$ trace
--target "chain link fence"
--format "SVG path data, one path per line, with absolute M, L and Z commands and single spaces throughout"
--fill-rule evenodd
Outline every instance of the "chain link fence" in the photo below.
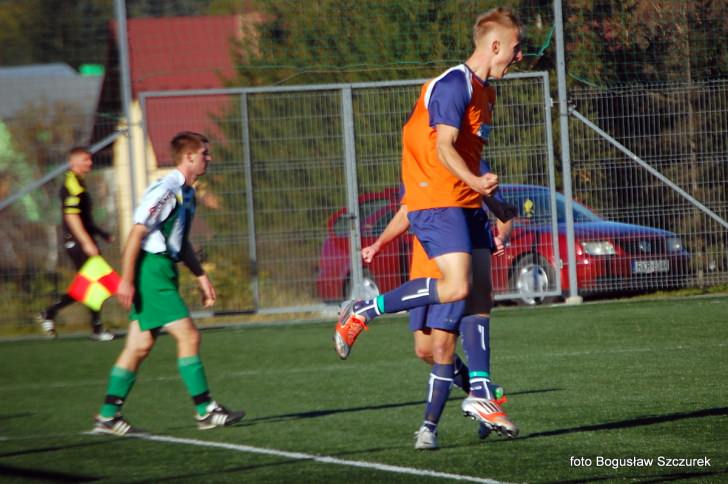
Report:
M 647 165 L 643 166 L 576 117 L 571 123 L 572 173 L 575 199 L 592 208 L 603 217 L 624 223 L 653 227 L 657 230 L 635 234 L 616 227 L 607 231 L 604 235 L 615 244 L 615 253 L 609 271 L 594 289 L 604 291 L 630 289 L 650 290 L 692 286 L 703 287 L 727 282 L 728 278 L 728 226 L 725 221 L 728 217 L 728 84 L 724 81 L 698 83 L 665 83 L 657 85 L 639 85 L 608 89 L 583 88 L 570 92 L 575 109 L 614 138 Z M 649 168 L 668 179 L 660 180 Z M 676 187 L 687 192 L 684 197 Z
M 97 143 L 113 132 L 136 133 L 131 165 L 126 134 L 94 156 L 95 168 L 88 181 L 99 224 L 114 231 L 118 241 L 101 249 L 118 268 L 119 244 L 129 229 L 132 175 L 136 169 L 136 191 L 171 167 L 165 144 L 178 129 L 203 129 L 214 141 L 215 162 L 200 186 L 200 214 L 192 236 L 221 293 L 219 313 L 314 310 L 353 293 L 390 289 L 406 278 L 409 247 L 405 237 L 395 243 L 370 266 L 358 265 L 357 248 L 373 240 L 397 205 L 401 126 L 416 97 L 420 82 L 405 80 L 432 76 L 465 59 L 471 49 L 470 30 L 474 16 L 499 2 L 433 1 L 360 2 L 355 10 L 338 0 L 324 0 L 313 6 L 287 0 L 239 2 L 126 0 L 130 54 L 131 120 L 122 119 L 121 77 L 114 8 L 121 2 L 80 0 L 58 17 L 51 4 L 10 0 L 0 5 L 3 68 L 0 72 L 0 303 L 4 306 L 0 327 L 32 332 L 33 315 L 66 289 L 73 273 L 59 242 L 59 179 L 35 185 L 57 172 L 71 145 Z M 727 228 L 728 140 L 727 60 L 720 39 L 727 35 L 723 0 L 560 1 L 540 3 L 523 0 L 512 3 L 527 27 L 521 74 L 497 85 L 496 128 L 485 156 L 506 185 L 503 192 L 520 210 L 509 252 L 494 268 L 497 298 L 534 304 L 569 292 L 563 192 L 568 184 L 575 200 L 574 231 L 578 294 L 618 294 L 684 287 L 705 287 L 728 284 Z M 555 46 L 560 43 L 566 52 L 571 171 L 564 174 L 559 143 L 552 141 L 551 127 L 559 134 L 551 102 L 556 99 Z M 84 325 L 87 317 L 82 306 L 63 312 L 60 324 Z M 124 314 L 112 299 L 102 313 L 114 325 L 124 325 Z M 561 39 L 554 29 L 556 4 L 563 10 L 564 34 Z M 186 299 L 197 301 L 193 280 L 185 278 Z M 288 89 L 248 88 L 228 91 L 223 87 L 286 85 Z M 204 89 L 180 96 L 169 95 L 170 90 Z M 162 90 L 169 92 L 144 98 L 142 92 Z M 187 31 L 184 42 L 174 32 Z M 25 187 L 35 188 L 14 198 Z
M 396 240 L 379 255 L 371 265 L 362 267 L 358 250 L 373 242 L 399 208 L 401 128 L 419 93 L 423 80 L 397 82 L 204 91 L 143 93 L 145 125 L 164 131 L 182 130 L 189 119 L 179 120 L 164 113 L 185 111 L 185 107 L 204 104 L 216 112 L 217 136 L 212 145 L 215 158 L 204 183 L 198 228 L 192 231 L 214 281 L 219 286 L 221 313 L 240 311 L 297 311 L 322 309 L 323 304 L 339 302 L 354 293 L 392 290 L 408 278 L 411 241 L 408 234 Z M 493 148 L 486 151 L 494 169 L 508 182 L 533 187 L 550 201 L 555 179 L 552 154 L 548 79 L 546 73 L 522 74 L 496 84 L 499 98 L 493 133 Z M 514 252 L 497 264 L 499 298 L 517 297 L 512 275 L 523 258 L 536 253 L 548 255 L 552 266 L 559 260 L 556 236 L 514 245 Z M 540 289 L 541 297 L 560 294 L 560 281 L 553 277 Z M 556 234 L 549 201 L 542 222 Z M 227 108 L 219 110 L 219 99 L 224 98 Z M 515 185 L 507 192 L 520 197 Z M 153 143 L 154 136 L 144 136 Z

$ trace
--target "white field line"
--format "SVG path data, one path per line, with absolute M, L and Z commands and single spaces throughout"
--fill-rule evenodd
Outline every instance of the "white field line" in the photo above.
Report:
M 284 374 L 288 374 L 300 372 L 341 371 L 354 370 L 367 371 L 376 366 L 382 366 L 391 367 L 391 362 L 371 362 L 366 364 L 348 363 L 325 365 L 320 365 L 316 367 L 306 367 L 271 369 L 257 369 L 228 372 L 220 372 L 208 375 L 208 379 L 213 380 L 224 378 Z M 615 348 L 596 351 L 575 351 L 544 353 L 543 358 L 590 356 L 600 354 L 646 353 L 661 351 L 689 351 L 720 347 L 725 347 L 727 343 L 717 343 L 709 345 L 689 346 L 680 345 L 671 347 L 631 348 Z M 92 386 L 98 387 L 107 384 L 107 379 L 102 380 L 58 381 L 51 383 L 24 383 L 0 385 L 0 391 L 23 391 L 37 389 L 70 388 Z M 180 376 L 176 373 L 172 375 L 153 377 L 147 377 L 142 374 L 142 378 L 136 381 L 137 385 L 154 382 L 175 381 L 179 380 Z M 499 358 L 506 360 L 522 360 L 522 355 L 504 355 Z M 415 357 L 397 364 L 421 364 Z
M 148 434 L 133 437 L 151 441 L 222 449 L 245 453 L 261 454 L 295 460 L 308 460 L 325 464 L 340 465 L 375 470 L 385 472 L 446 479 L 461 481 L 491 484 L 501 484 L 501 481 L 465 475 L 440 472 L 431 470 L 397 466 L 372 462 L 348 460 L 327 456 L 285 451 L 274 449 L 255 447 L 244 445 L 226 443 Z
M 425 469 L 397 466 L 373 462 L 348 460 L 322 455 L 309 454 L 220 442 L 208 441 L 149 434 L 128 437 L 157 442 L 196 446 L 201 447 L 216 448 L 244 453 L 250 453 L 284 458 L 293 460 L 308 461 L 368 469 L 384 472 L 454 480 L 459 481 L 472 482 L 488 484 L 507 484 L 504 482 L 486 478 L 441 472 Z M 15 441 L 41 438 L 70 436 L 68 434 L 54 434 L 42 436 L 27 436 L 19 438 L 11 438 L 0 436 L 0 441 Z M 80 433 L 98 438 L 98 434 L 89 431 Z

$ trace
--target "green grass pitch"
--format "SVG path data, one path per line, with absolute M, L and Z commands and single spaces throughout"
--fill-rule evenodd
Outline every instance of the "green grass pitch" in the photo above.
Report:
M 124 341 L 101 344 L 82 339 L 30 340 L 0 344 L 0 482 L 348 482 L 449 482 L 448 473 L 465 481 L 545 482 L 632 481 L 726 482 L 728 470 L 728 297 L 590 304 L 530 309 L 496 309 L 492 323 L 493 379 L 505 387 L 510 400 L 504 407 L 521 429 L 521 437 L 511 441 L 494 436 L 480 443 L 475 423 L 459 414 L 462 392 L 455 387 L 440 424 L 440 451 L 426 452 L 413 450 L 413 433 L 421 423 L 428 368 L 415 357 L 404 317 L 377 320 L 360 338 L 347 361 L 339 361 L 331 346 L 332 323 L 257 327 L 204 331 L 202 354 L 213 396 L 226 406 L 246 408 L 248 415 L 239 426 L 202 432 L 195 429 L 193 407 L 177 374 L 173 339 L 163 335 L 142 369 L 124 411 L 130 421 L 157 437 L 152 440 L 85 435 L 104 395 L 106 377 Z M 710 463 L 670 466 L 687 462 L 665 460 L 707 458 Z M 629 465 L 629 458 L 652 459 L 652 465 Z

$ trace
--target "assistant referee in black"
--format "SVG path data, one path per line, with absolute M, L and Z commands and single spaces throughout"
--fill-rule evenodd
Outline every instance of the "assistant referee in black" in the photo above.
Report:
M 107 232 L 99 228 L 94 222 L 92 214 L 92 201 L 83 177 L 91 171 L 93 164 L 91 153 L 86 146 L 78 146 L 71 149 L 68 154 L 69 169 L 65 174 L 64 182 L 60 190 L 60 195 L 62 210 L 62 227 L 64 247 L 78 272 L 88 258 L 100 253 L 95 239 L 98 235 L 107 242 L 112 242 L 112 236 Z M 57 336 L 55 318 L 58 311 L 76 301 L 65 293 L 59 300 L 42 311 L 39 316 L 42 329 L 47 336 L 53 338 Z M 99 311 L 90 310 L 92 331 L 90 338 L 96 341 L 111 341 L 115 336 L 103 328 Z

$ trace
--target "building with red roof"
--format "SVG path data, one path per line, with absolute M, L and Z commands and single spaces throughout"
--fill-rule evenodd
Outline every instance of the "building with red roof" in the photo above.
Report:
M 128 19 L 129 58 L 132 96 L 136 102 L 141 92 L 220 88 L 225 86 L 225 80 L 235 76 L 233 53 L 244 36 L 252 36 L 253 26 L 263 18 L 259 13 L 252 12 L 246 14 L 221 16 L 171 17 Z M 146 106 L 146 128 L 158 167 L 173 166 L 167 145 L 174 134 L 182 130 L 192 130 L 212 135 L 220 132 L 212 118 L 221 114 L 230 101 L 226 96 L 204 96 L 190 102 L 161 98 L 151 99 Z M 106 73 L 98 105 L 94 139 L 98 140 L 117 128 L 116 117 L 122 111 L 115 21 L 110 26 L 111 33 Z
M 160 171 L 174 166 L 168 147 L 169 142 L 176 133 L 185 130 L 201 132 L 218 141 L 224 138 L 214 118 L 220 117 L 233 101 L 230 96 L 162 97 L 148 99 L 145 108 L 144 124 L 147 133 L 142 132 L 142 118 L 139 97 L 142 92 L 221 88 L 235 75 L 234 52 L 244 38 L 255 38 L 255 25 L 263 20 L 263 16 L 255 11 L 236 15 L 182 17 L 132 18 L 127 23 L 131 87 L 133 101 L 131 111 L 134 145 L 135 186 L 132 192 L 127 140 L 125 136 L 118 138 L 113 147 L 113 159 L 118 185 L 121 233 L 124 237 L 128 232 L 132 206 L 130 195 L 133 191 L 138 198 L 149 182 L 161 175 Z M 117 23 L 111 22 L 106 69 L 94 122 L 93 142 L 98 141 L 124 125 L 120 86 L 119 52 L 117 46 Z

